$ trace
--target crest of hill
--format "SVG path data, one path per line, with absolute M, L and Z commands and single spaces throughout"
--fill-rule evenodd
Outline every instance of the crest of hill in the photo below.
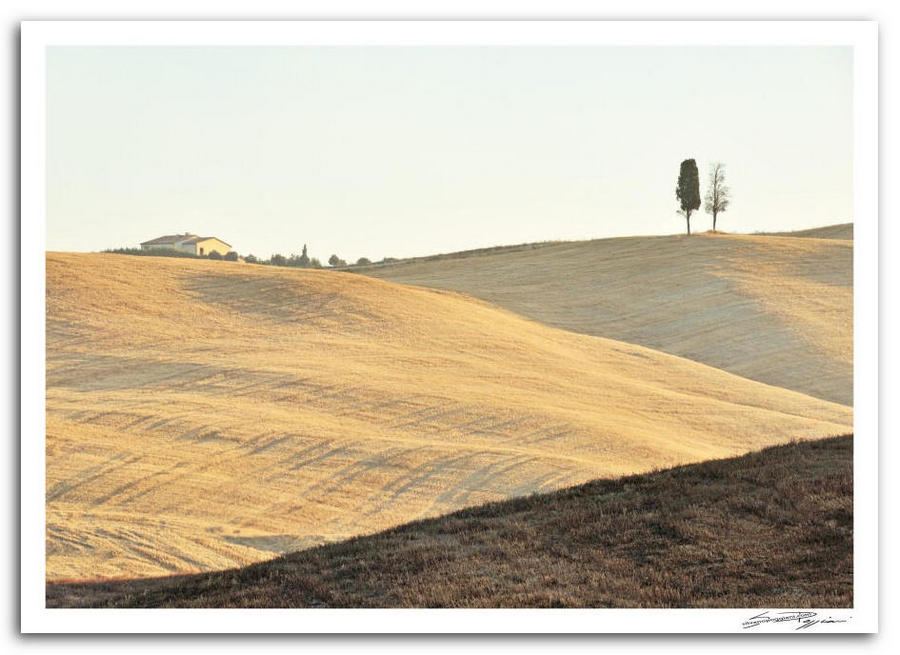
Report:
M 854 234 L 853 223 L 844 223 L 790 232 L 784 232 L 768 233 L 774 236 L 784 236 L 802 238 L 815 238 L 845 240 L 853 240 Z
M 819 237 L 852 234 L 852 223 L 783 236 L 710 233 L 690 236 L 635 237 L 576 242 L 534 244 L 410 260 L 358 269 L 365 275 L 407 284 L 460 291 L 550 325 L 581 333 L 627 341 L 701 362 L 758 381 L 795 390 L 841 404 L 852 405 L 853 240 Z
M 274 554 L 369 533 L 478 504 L 613 476 L 739 454 L 769 445 L 847 433 L 852 425 L 851 408 L 729 374 L 711 367 L 637 345 L 559 330 L 459 293 L 408 286 L 356 275 L 201 260 L 129 257 L 121 254 L 47 254 L 47 574 L 49 579 L 137 577 L 228 568 L 267 559 Z

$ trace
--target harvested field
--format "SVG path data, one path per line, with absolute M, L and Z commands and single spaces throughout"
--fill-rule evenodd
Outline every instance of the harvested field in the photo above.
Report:
M 781 236 L 787 236 L 803 238 L 816 238 L 846 240 L 853 240 L 854 236 L 854 227 L 853 223 L 844 223 L 803 230 L 788 232 L 771 233 L 771 234 Z
M 610 477 L 740 454 L 770 445 L 847 433 L 853 424 L 851 407 L 732 375 L 699 363 L 637 345 L 556 329 L 456 292 L 418 288 L 340 272 L 281 269 L 226 262 L 130 257 L 121 254 L 47 254 L 47 576 L 49 580 L 139 577 L 219 569 L 261 561 L 276 553 L 344 539 L 483 503 Z M 701 238 L 683 246 L 714 249 L 723 268 L 729 251 L 740 263 L 746 248 L 767 249 L 766 240 Z M 753 296 L 753 271 L 734 266 L 718 280 Z M 787 335 L 764 348 L 758 357 L 771 365 L 796 338 L 788 329 Z M 775 256 L 773 266 L 807 285 L 802 261 L 785 268 Z M 733 348 L 739 354 L 749 347 L 736 320 Z M 687 290 L 667 311 L 699 301 Z M 755 309 L 759 329 L 767 328 L 774 314 Z M 800 305 L 789 310 L 802 317 L 816 312 Z M 616 310 L 627 319 L 630 307 L 624 302 Z M 813 261 L 823 252 L 804 245 Z M 699 322 L 681 324 L 691 334 Z M 718 327 L 702 339 L 713 343 Z M 693 277 L 682 271 L 685 290 Z M 738 244 L 721 253 L 719 243 Z M 840 291 L 842 274 L 832 272 Z
M 852 405 L 853 269 L 853 242 L 832 237 L 852 235 L 852 223 L 782 236 L 714 234 L 619 238 L 577 242 L 540 244 L 408 260 L 389 265 L 353 268 L 368 275 L 401 283 L 461 291 L 547 324 L 581 333 L 626 341 L 691 359 L 761 382 L 791 389 L 845 405 Z
M 469 509 L 444 517 L 405 525 L 379 534 L 313 549 L 242 569 L 195 576 L 89 584 L 47 585 L 48 607 L 674 607 L 847 608 L 853 606 L 853 514 L 852 437 L 838 438 L 776 447 L 734 459 L 713 461 L 624 479 L 595 481 L 583 486 Z

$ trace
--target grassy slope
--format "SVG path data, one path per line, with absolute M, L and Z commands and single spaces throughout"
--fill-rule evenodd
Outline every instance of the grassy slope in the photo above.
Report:
M 854 236 L 854 227 L 853 223 L 843 223 L 804 230 L 789 232 L 771 233 L 775 235 L 805 238 L 816 238 L 846 240 L 853 240 Z
M 697 234 L 689 238 L 684 236 L 618 238 L 580 242 L 539 244 L 414 260 L 353 270 L 396 282 L 462 291 L 550 325 L 639 344 L 704 363 L 749 378 L 848 405 L 852 404 L 852 266 L 853 244 L 850 240 L 752 235 Z M 848 235 L 847 225 L 818 229 L 805 236 Z
M 625 479 L 596 481 L 575 488 L 470 509 L 436 519 L 405 525 L 382 533 L 309 550 L 239 570 L 197 576 L 79 585 L 47 585 L 47 606 L 179 607 L 489 607 L 493 606 L 684 607 L 852 607 L 852 437 L 775 447 L 735 459 L 713 461 Z
M 624 343 L 554 329 L 455 293 L 408 287 L 353 274 L 268 268 L 236 263 L 102 255 L 50 253 L 47 258 L 47 572 L 49 580 L 145 576 L 226 568 L 270 558 L 273 554 L 366 533 L 477 504 L 612 476 L 737 454 L 794 439 L 847 433 L 852 423 L 851 408 L 747 380 L 687 360 Z

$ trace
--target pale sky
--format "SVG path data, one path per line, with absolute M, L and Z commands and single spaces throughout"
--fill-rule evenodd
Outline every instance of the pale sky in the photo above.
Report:
M 839 47 L 192 47 L 51 47 L 47 59 L 47 249 L 85 251 L 134 246 L 157 236 L 188 231 L 225 240 L 241 254 L 299 253 L 304 242 L 323 262 L 334 252 L 344 259 L 401 257 L 537 241 L 684 232 L 674 192 L 681 159 L 696 158 L 704 194 L 709 163 L 724 161 L 733 195 L 732 207 L 719 218 L 719 229 L 736 232 L 800 229 L 852 220 L 852 49 Z M 710 229 L 712 219 L 701 210 L 691 219 L 694 231 Z

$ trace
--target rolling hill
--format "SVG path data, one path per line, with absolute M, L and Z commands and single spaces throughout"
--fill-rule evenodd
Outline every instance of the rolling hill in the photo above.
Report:
M 49 580 L 137 577 L 219 569 L 261 561 L 279 553 L 377 531 L 483 503 L 610 477 L 740 454 L 774 444 L 848 433 L 852 424 L 851 407 L 746 379 L 693 361 L 629 343 L 557 329 L 460 293 L 414 287 L 347 273 L 273 268 L 238 263 L 100 254 L 47 253 L 47 576 Z M 811 254 L 805 270 L 822 254 L 809 240 L 795 239 Z M 697 238 L 698 247 L 720 248 L 715 238 Z M 763 360 L 773 353 L 764 340 L 756 345 Z M 751 239 L 739 247 L 764 248 Z M 617 308 L 628 317 L 628 303 Z
M 734 459 L 712 461 L 624 479 L 594 481 L 583 486 L 491 504 L 290 555 L 241 569 L 200 575 L 86 584 L 48 584 L 48 607 L 699 607 L 832 608 L 853 606 L 853 509 L 852 440 L 851 436 L 776 447 Z
M 353 268 L 367 275 L 396 282 L 463 292 L 544 323 L 580 333 L 622 340 L 680 356 L 756 380 L 852 406 L 853 314 L 853 241 L 828 237 L 852 237 L 852 223 L 781 236 L 710 234 L 620 238 L 499 248 L 406 260 L 389 265 Z
M 854 227 L 853 223 L 843 223 L 797 231 L 770 233 L 774 235 L 804 238 L 816 238 L 846 240 L 853 240 L 854 236 Z

